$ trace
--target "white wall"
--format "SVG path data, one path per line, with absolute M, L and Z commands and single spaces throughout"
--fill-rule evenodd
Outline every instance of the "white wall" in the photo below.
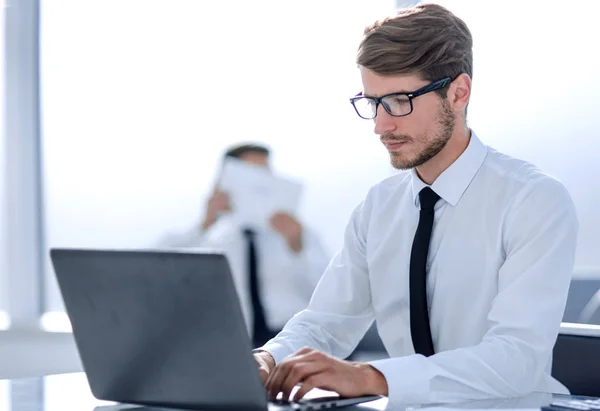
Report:
M 304 179 L 306 186 L 301 217 L 320 232 L 331 253 L 339 247 L 344 226 L 352 209 L 360 202 L 371 185 L 392 172 L 385 154 L 368 122 L 357 118 L 348 99 L 361 90 L 354 57 L 363 26 L 376 15 L 387 14 L 393 7 L 393 0 L 343 0 L 295 2 L 266 1 L 200 2 L 195 0 L 159 1 L 140 0 L 91 2 L 76 0 L 54 0 L 42 4 L 42 84 L 44 176 L 47 246 L 123 246 L 152 244 L 168 230 L 185 228 L 197 223 L 223 149 L 231 143 L 249 139 L 267 142 L 274 150 L 274 166 L 279 172 Z M 49 310 L 62 309 L 52 274 L 48 269 L 51 288 L 48 294 Z
M 597 158 L 600 147 L 600 112 L 597 101 L 600 90 L 600 54 L 596 43 L 600 36 L 600 28 L 596 20 L 600 7 L 600 3 L 593 0 L 584 0 L 571 7 L 540 0 L 521 1 L 517 3 L 487 2 L 468 0 L 441 0 L 437 3 L 445 5 L 464 18 L 473 33 L 475 61 L 472 98 L 469 115 L 470 124 L 487 143 L 504 152 L 530 161 L 561 180 L 568 188 L 575 202 L 580 221 L 580 231 L 576 265 L 600 267 L 598 236 L 600 230 L 600 163 Z

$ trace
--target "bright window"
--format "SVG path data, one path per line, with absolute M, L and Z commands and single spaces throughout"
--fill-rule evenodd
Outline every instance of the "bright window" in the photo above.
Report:
M 152 245 L 168 232 L 188 228 L 197 223 L 222 152 L 227 145 L 244 140 L 256 140 L 270 144 L 274 153 L 274 166 L 279 172 L 304 179 L 306 186 L 301 218 L 320 233 L 331 252 L 339 248 L 348 216 L 373 183 L 391 174 L 387 155 L 371 132 L 371 125 L 357 118 L 347 99 L 360 90 L 360 80 L 354 59 L 363 24 L 393 9 L 393 0 L 263 1 L 208 2 L 193 0 L 154 1 L 142 0 L 53 0 L 42 2 L 41 31 L 44 193 L 46 244 L 50 246 L 115 247 Z M 62 302 L 49 263 L 46 268 L 46 312 L 42 322 L 47 329 L 69 329 L 61 320 Z

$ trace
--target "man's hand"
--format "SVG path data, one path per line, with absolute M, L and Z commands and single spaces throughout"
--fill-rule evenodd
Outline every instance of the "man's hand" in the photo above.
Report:
M 386 379 L 379 371 L 367 364 L 339 360 L 320 352 L 308 348 L 304 348 L 281 362 L 270 372 L 265 386 L 271 399 L 275 399 L 281 391 L 284 399 L 288 399 L 295 385 L 302 384 L 292 399 L 296 401 L 304 397 L 304 395 L 314 388 L 318 388 L 337 392 L 342 397 L 354 397 L 368 395 L 388 395 L 388 388 Z
M 296 253 L 300 253 L 302 250 L 302 236 L 303 230 L 302 226 L 292 215 L 282 212 L 278 212 L 273 215 L 270 220 L 272 227 L 277 231 L 283 235 L 287 242 L 290 249 Z
M 269 353 L 265 351 L 254 353 L 254 357 L 257 363 L 259 371 L 260 377 L 263 383 L 266 383 L 267 379 L 271 372 L 275 367 L 275 362 L 273 357 Z
M 231 211 L 230 200 L 228 194 L 222 191 L 216 190 L 208 201 L 207 204 L 205 217 L 202 224 L 202 229 L 205 230 L 209 228 L 213 224 L 217 221 L 218 214 L 224 211 Z

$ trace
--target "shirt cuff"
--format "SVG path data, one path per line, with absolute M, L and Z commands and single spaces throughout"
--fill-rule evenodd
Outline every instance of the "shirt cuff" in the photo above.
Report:
M 369 364 L 382 373 L 386 380 L 388 387 L 388 404 L 396 406 L 400 405 L 419 404 L 425 403 L 429 399 L 430 393 L 430 380 L 428 370 L 428 364 L 425 358 L 421 355 L 410 355 L 410 356 L 386 359 L 369 362 Z
M 276 364 L 278 364 L 284 359 L 288 356 L 293 353 L 289 348 L 282 344 L 274 341 L 273 342 L 269 342 L 262 347 L 256 349 L 260 351 L 265 351 L 269 353 L 273 358 Z

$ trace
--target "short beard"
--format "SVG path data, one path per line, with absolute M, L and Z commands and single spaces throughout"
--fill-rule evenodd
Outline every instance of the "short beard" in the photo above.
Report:
M 394 168 L 401 170 L 408 170 L 420 166 L 435 157 L 446 146 L 452 135 L 455 124 L 455 119 L 454 114 L 448 102 L 444 99 L 441 103 L 436 121 L 436 125 L 437 131 L 435 136 L 431 142 L 414 158 L 407 158 L 398 153 L 390 152 L 391 163 Z M 396 140 L 410 140 L 407 138 L 402 138 L 398 136 L 388 135 L 383 135 L 382 139 L 393 141 Z M 409 139 L 417 142 L 425 140 L 426 135 L 421 135 L 415 139 Z

